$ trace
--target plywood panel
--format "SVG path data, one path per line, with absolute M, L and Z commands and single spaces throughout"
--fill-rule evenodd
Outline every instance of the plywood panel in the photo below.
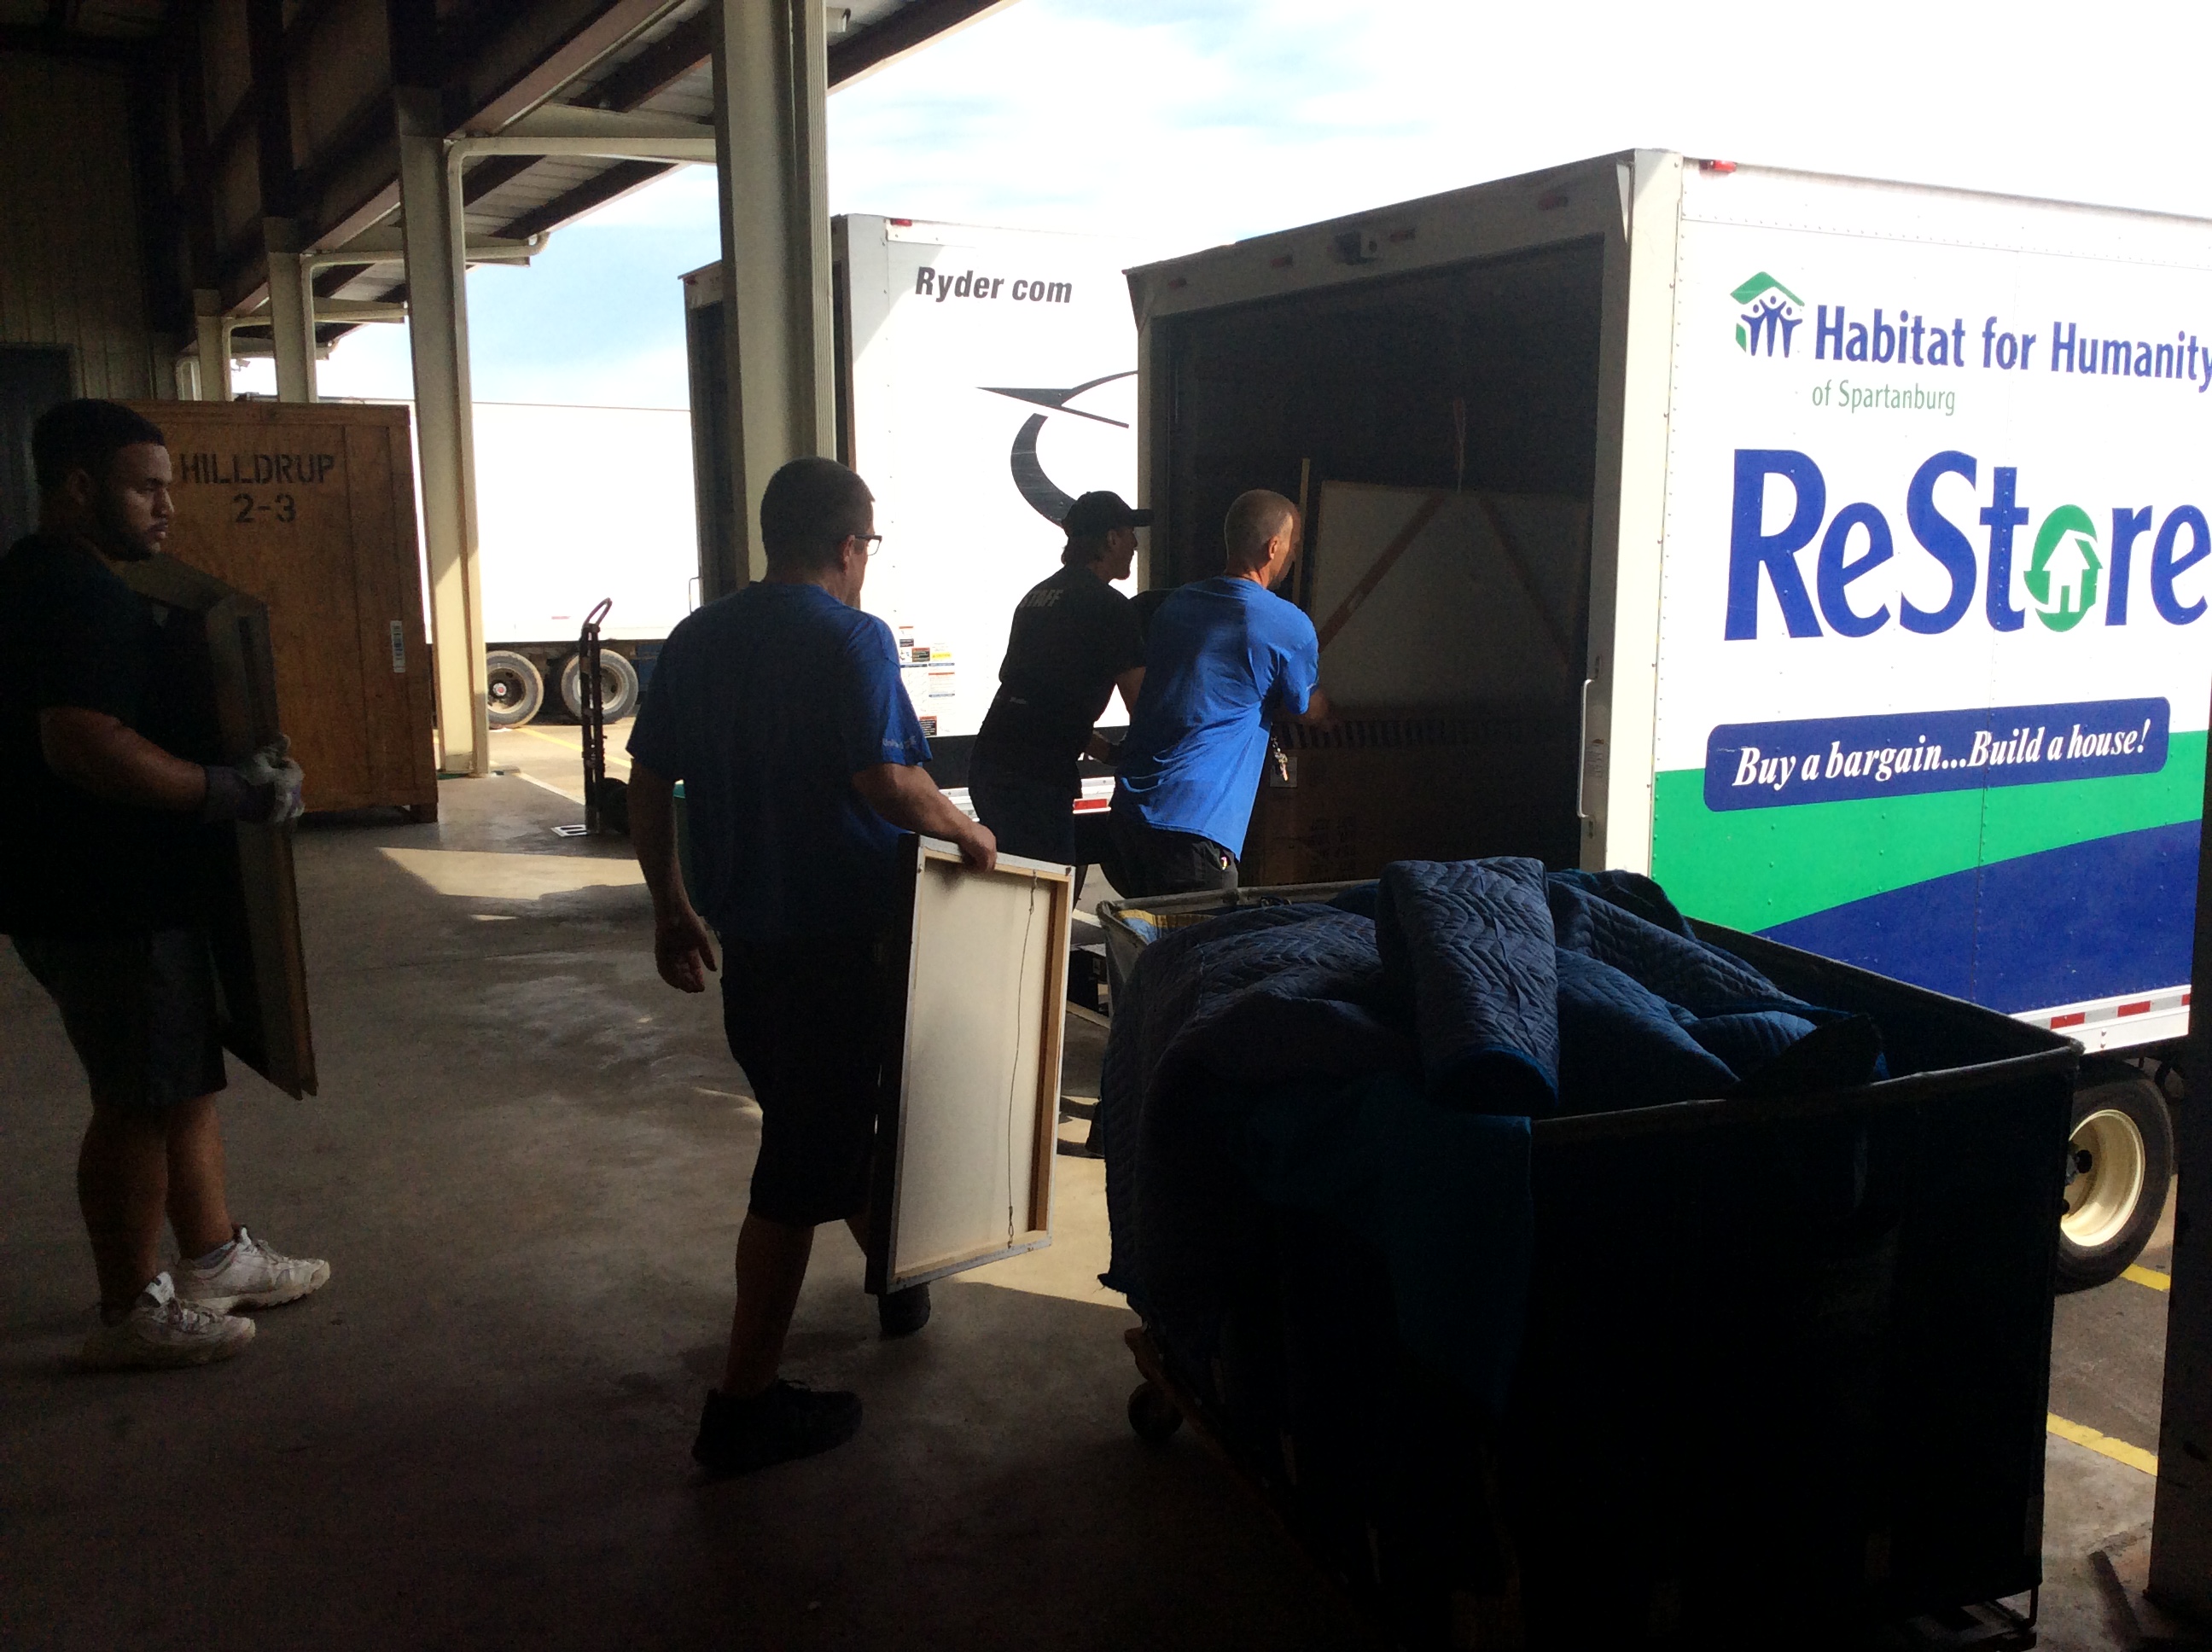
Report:
M 919 839 L 901 1050 L 881 1122 L 869 1288 L 890 1291 L 1048 1243 L 1072 881 L 1069 868 L 1007 857 L 989 874 L 969 871 L 950 845 Z
M 338 404 L 171 403 L 142 409 L 162 425 L 171 451 L 176 517 L 169 549 L 175 557 L 256 597 L 267 605 L 284 727 L 306 774 L 305 805 L 313 811 L 398 805 L 426 817 L 434 813 L 436 781 L 431 740 L 430 685 L 416 556 L 407 416 L 404 409 Z
M 1322 635 L 1321 678 L 1334 703 L 1350 708 L 1445 708 L 1536 697 L 1572 689 L 1583 677 L 1582 630 L 1587 584 L 1589 511 L 1585 501 L 1565 496 L 1422 490 L 1331 483 L 1321 490 L 1308 607 Z
M 284 824 L 232 824 L 222 835 L 209 933 L 221 992 L 220 1023 L 222 1042 L 240 1059 L 295 1097 L 316 1092 L 317 1084 L 293 860 L 293 826 Z M 223 759 L 239 762 L 273 738 L 281 727 L 267 612 L 262 604 L 200 571 L 165 556 L 125 566 L 122 577 L 143 595 L 179 612 L 198 626 L 192 692 L 205 696 L 206 723 L 218 730 Z

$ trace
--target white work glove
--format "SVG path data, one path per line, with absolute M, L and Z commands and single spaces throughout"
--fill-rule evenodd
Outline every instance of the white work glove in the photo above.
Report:
M 198 817 L 204 822 L 280 824 L 297 818 L 302 811 L 302 770 L 289 758 L 289 739 L 282 735 L 235 766 L 213 766 L 205 768 L 206 790 Z
M 303 770 L 289 758 L 289 738 L 280 733 L 273 741 L 255 751 L 240 768 L 240 774 L 251 787 L 271 787 L 271 801 L 266 823 L 279 824 L 297 819 L 302 813 Z

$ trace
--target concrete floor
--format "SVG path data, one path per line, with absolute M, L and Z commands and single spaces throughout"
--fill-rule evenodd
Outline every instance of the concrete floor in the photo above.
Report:
M 70 1190 L 82 1084 L 50 1007 L 5 948 L 0 958 L 0 1643 L 33 1647 L 578 1647 L 1343 1648 L 1372 1644 L 1358 1622 L 1188 1434 L 1161 1451 L 1138 1443 L 1121 1414 L 1133 1377 L 1120 1335 L 1133 1317 L 1095 1281 L 1106 1249 L 1101 1166 L 1060 1157 L 1054 1247 L 938 1287 L 935 1320 L 912 1342 L 879 1344 L 854 1247 L 825 1232 L 792 1340 L 793 1375 L 861 1391 L 869 1410 L 860 1437 L 828 1458 L 719 1485 L 699 1479 L 686 1456 L 702 1392 L 718 1370 L 729 1267 L 758 1118 L 720 1037 L 716 999 L 671 993 L 652 971 L 646 898 L 623 845 L 556 837 L 581 811 L 567 730 L 501 734 L 497 758 L 532 773 L 446 787 L 442 823 L 310 823 L 299 856 L 323 1092 L 301 1104 L 235 1068 L 225 1112 L 235 1213 L 283 1248 L 330 1257 L 333 1282 L 309 1303 L 263 1315 L 256 1345 L 234 1364 L 196 1373 L 87 1376 L 68 1368 L 94 1294 Z M 2149 1475 L 2055 1437 L 2049 1442 L 2044 1645 L 2073 1649 L 2127 1644 L 2089 1556 L 2149 1520 Z M 2126 1281 L 2061 1302 L 2052 1408 L 2122 1438 L 2154 1446 L 2163 1297 Z M 1087 1094 L 1097 1032 L 1071 1021 L 1069 1091 Z
M 556 838 L 575 806 L 519 777 L 448 785 L 441 825 L 310 825 L 299 856 L 323 1088 L 301 1104 L 240 1073 L 225 1110 L 235 1214 L 282 1248 L 330 1258 L 332 1283 L 308 1303 L 269 1313 L 244 1357 L 202 1372 L 87 1376 L 67 1369 L 94 1294 L 70 1187 L 82 1087 L 49 1005 L 0 949 L 0 1644 L 27 1647 L 720 1647 L 1319 1648 L 1366 1644 L 1358 1624 L 1200 1449 L 1143 1447 L 1122 1416 L 1134 1375 L 1120 1335 L 1133 1316 L 1095 1284 L 1104 1236 L 1097 1162 L 1061 1157 L 1063 1244 L 939 1291 L 933 1323 L 913 1341 L 881 1345 L 850 1241 L 825 1232 L 791 1344 L 794 1375 L 861 1391 L 869 1410 L 860 1438 L 828 1458 L 719 1485 L 700 1482 L 687 1456 L 702 1393 L 717 1371 L 757 1116 L 720 1037 L 715 999 L 675 995 L 653 973 L 645 895 L 622 847 Z

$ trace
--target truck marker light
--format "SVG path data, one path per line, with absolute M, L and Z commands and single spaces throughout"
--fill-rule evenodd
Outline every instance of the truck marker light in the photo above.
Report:
M 1270 258 L 1269 266 L 1274 269 L 1280 269 L 1291 267 L 1294 261 L 1292 256 L 1288 254 L 1281 254 Z
M 1570 197 L 1564 191 L 1555 191 L 1547 193 L 1539 198 L 1537 204 L 1539 210 L 1547 211 L 1563 208 L 1569 203 Z

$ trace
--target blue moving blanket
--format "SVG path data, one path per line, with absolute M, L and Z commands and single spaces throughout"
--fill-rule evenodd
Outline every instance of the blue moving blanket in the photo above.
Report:
M 1529 1119 L 1657 1105 L 1725 1094 L 1838 1016 L 1793 1000 L 1739 959 L 1696 939 L 1656 884 L 1629 873 L 1547 873 L 1535 860 L 1505 858 L 1455 863 L 1403 862 L 1334 903 L 1249 908 L 1163 935 L 1144 951 L 1116 1007 L 1103 1070 L 1101 1107 L 1114 1255 L 1103 1283 L 1123 1291 L 1175 1354 L 1201 1370 L 1213 1354 L 1238 1246 L 1267 1206 L 1328 1217 L 1385 1258 L 1401 1341 L 1497 1415 L 1504 1406 L 1519 1344 L 1529 1265 Z M 1806 1043 L 1789 1069 L 1793 1088 L 1863 1083 L 1879 1071 L 1870 1036 Z

